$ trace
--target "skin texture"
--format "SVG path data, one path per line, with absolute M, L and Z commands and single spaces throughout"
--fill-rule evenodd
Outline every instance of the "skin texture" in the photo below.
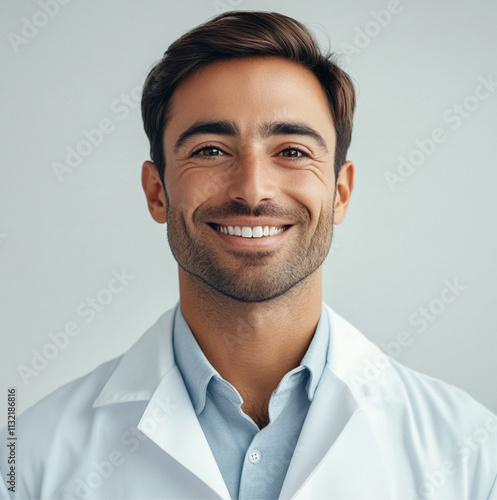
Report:
M 299 365 L 309 345 L 320 317 L 322 296 L 322 263 L 330 248 L 333 225 L 343 222 L 353 187 L 354 165 L 348 161 L 342 165 L 335 187 L 334 158 L 336 135 L 326 96 L 317 78 L 305 68 L 282 58 L 260 57 L 215 62 L 197 71 L 181 83 L 173 94 L 171 109 L 164 134 L 165 168 L 164 182 L 167 198 L 155 165 L 148 161 L 143 164 L 142 181 L 151 215 L 159 223 L 167 222 L 169 243 L 179 266 L 180 300 L 182 312 L 203 352 L 217 371 L 239 391 L 244 401 L 242 408 L 261 428 L 269 423 L 268 400 L 284 374 Z M 216 225 L 285 227 L 285 231 L 277 236 L 247 239 L 223 234 L 215 229 Z M 200 124 L 203 129 L 191 135 L 192 128 Z

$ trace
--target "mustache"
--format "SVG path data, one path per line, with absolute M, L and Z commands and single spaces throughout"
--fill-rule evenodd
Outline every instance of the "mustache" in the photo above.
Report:
M 194 222 L 227 218 L 238 216 L 255 217 L 272 217 L 291 221 L 306 222 L 310 221 L 310 215 L 307 209 L 302 206 L 290 209 L 286 209 L 273 202 L 265 202 L 253 207 L 243 202 L 239 202 L 232 200 L 216 207 L 205 207 L 201 205 L 196 208 L 192 216 Z

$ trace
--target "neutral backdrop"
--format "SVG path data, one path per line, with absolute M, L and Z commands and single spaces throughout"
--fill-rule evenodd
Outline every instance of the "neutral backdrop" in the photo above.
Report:
M 324 298 L 334 309 L 406 365 L 459 386 L 493 410 L 497 411 L 497 340 L 495 322 L 497 232 L 495 225 L 497 210 L 497 122 L 497 2 L 453 0 L 324 0 L 318 1 L 196 0 L 167 1 L 151 0 L 73 0 L 69 2 L 4 0 L 0 4 L 1 95 L 0 246 L 1 274 L 1 424 L 6 420 L 6 388 L 17 386 L 19 412 L 56 388 L 126 350 L 158 316 L 178 301 L 177 268 L 168 248 L 165 226 L 152 222 L 140 184 L 141 164 L 150 157 L 139 111 L 140 88 L 148 71 L 172 41 L 186 31 L 224 10 L 273 10 L 293 16 L 310 26 L 324 46 L 332 48 L 357 85 L 358 105 L 350 157 L 356 164 L 356 186 L 345 223 L 336 228 L 333 247 L 324 268 Z M 114 274 L 126 276 L 120 293 L 107 289 Z M 375 377 L 373 365 L 364 376 Z

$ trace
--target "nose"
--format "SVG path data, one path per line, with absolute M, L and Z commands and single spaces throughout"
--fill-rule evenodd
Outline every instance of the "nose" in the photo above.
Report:
M 265 158 L 261 153 L 250 152 L 239 156 L 233 169 L 228 192 L 229 197 L 235 201 L 244 202 L 252 207 L 256 207 L 262 202 L 266 202 L 274 199 L 277 187 L 275 180 L 275 173 L 271 164 L 270 160 Z

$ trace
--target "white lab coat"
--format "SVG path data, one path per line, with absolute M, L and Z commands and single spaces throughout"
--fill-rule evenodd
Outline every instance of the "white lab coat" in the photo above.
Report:
M 327 307 L 332 331 L 327 364 L 306 419 L 279 498 L 322 499 L 497 498 L 497 418 L 460 390 L 404 367 L 385 355 L 345 320 Z M 12 498 L 173 499 L 229 499 L 229 494 L 198 421 L 181 376 L 174 362 L 172 347 L 172 322 L 174 314 L 172 310 L 165 313 L 122 357 L 102 365 L 86 376 L 64 386 L 27 411 L 18 421 L 19 440 L 16 494 L 10 493 Z M 0 495 L 8 499 L 4 455 L 1 464 Z M 3 434 L 1 454 L 5 455 L 5 438 Z

